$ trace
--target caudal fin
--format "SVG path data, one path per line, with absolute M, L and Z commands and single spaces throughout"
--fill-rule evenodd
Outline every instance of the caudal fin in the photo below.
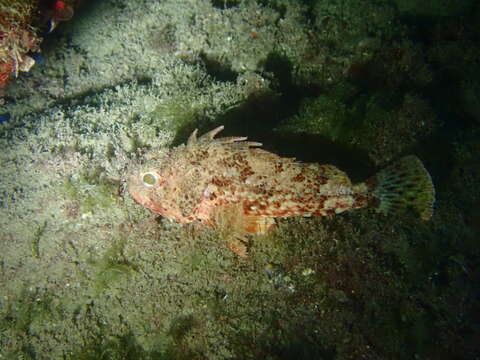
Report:
M 433 215 L 433 205 L 435 198 L 435 190 L 430 176 L 420 160 L 415 156 L 406 156 L 377 173 L 368 183 L 373 187 L 372 191 L 375 198 L 377 211 L 386 214 L 394 213 L 399 210 L 405 210 L 412 209 L 419 214 L 422 220 L 427 220 Z

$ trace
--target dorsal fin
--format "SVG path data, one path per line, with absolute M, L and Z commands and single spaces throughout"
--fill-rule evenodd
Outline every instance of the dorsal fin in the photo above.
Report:
M 187 147 L 189 148 L 194 144 L 197 142 L 197 136 L 198 129 L 195 129 L 189 137 L 187 141 Z
M 222 125 L 202 135 L 198 140 L 201 141 L 210 141 L 220 132 L 224 129 L 224 126 Z

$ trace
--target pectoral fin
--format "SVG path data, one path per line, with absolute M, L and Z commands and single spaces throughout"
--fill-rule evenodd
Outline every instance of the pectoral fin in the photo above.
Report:
M 276 224 L 273 218 L 266 217 L 254 216 L 244 215 L 244 229 L 247 233 L 254 234 L 258 235 L 267 233 L 270 228 Z
M 229 249 L 238 255 L 244 257 L 247 255 L 248 249 L 248 235 L 256 235 L 265 234 L 275 223 L 273 218 L 249 215 L 244 215 L 243 204 L 239 203 L 232 204 L 226 204 L 215 208 L 211 215 L 211 222 L 218 232 L 221 237 L 225 240 Z

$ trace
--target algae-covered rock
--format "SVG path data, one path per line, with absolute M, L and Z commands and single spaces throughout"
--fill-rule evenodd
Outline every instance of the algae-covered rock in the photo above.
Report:
M 456 0 L 438 1 L 408 0 L 392 0 L 398 7 L 401 12 L 408 15 L 413 16 L 439 17 L 446 16 L 450 16 L 462 13 L 474 4 L 471 0 L 462 0 L 458 1 Z

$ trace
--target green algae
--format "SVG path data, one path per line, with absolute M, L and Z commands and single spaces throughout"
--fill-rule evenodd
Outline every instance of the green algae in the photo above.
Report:
M 40 240 L 44 233 L 47 225 L 47 221 L 44 221 L 43 224 L 39 225 L 37 229 L 35 231 L 33 235 L 31 244 L 32 256 L 35 258 L 39 259 L 40 257 Z
M 349 135 L 353 128 L 352 124 L 353 118 L 345 104 L 340 99 L 336 99 L 328 96 L 322 96 L 315 99 L 308 99 L 303 103 L 298 115 L 293 118 L 288 120 L 284 125 L 279 127 L 280 132 L 302 132 L 312 134 L 320 135 L 325 137 L 332 141 L 347 140 Z
M 78 202 L 82 213 L 87 214 L 97 211 L 102 211 L 116 205 L 119 200 L 119 182 L 114 180 L 108 179 L 104 174 L 104 170 L 100 167 L 95 167 L 91 168 L 87 168 L 73 176 L 67 177 L 63 183 L 63 190 L 69 199 Z
M 198 321 L 191 313 L 186 315 L 180 315 L 173 319 L 168 330 L 168 334 L 172 337 L 175 343 L 181 343 L 189 332 L 197 326 L 198 326 Z
M 195 128 L 195 126 L 201 118 L 203 113 L 202 108 L 197 104 L 193 103 L 189 97 L 183 96 L 178 96 L 170 98 L 160 102 L 150 114 L 153 123 L 162 124 L 172 131 L 177 132 L 186 128 L 190 129 Z
M 28 288 L 24 287 L 16 293 L 8 294 L 9 298 L 2 309 L 0 315 L 0 331 L 18 346 L 4 348 L 5 353 L 1 354 L 7 358 L 15 358 L 22 357 L 35 359 L 35 351 L 28 337 L 35 333 L 36 329 L 44 327 L 59 321 L 63 315 L 63 309 L 55 301 L 55 296 L 52 294 L 33 287 Z
M 451 16 L 455 14 L 460 14 L 467 10 L 472 4 L 471 0 L 454 1 L 450 0 L 441 2 L 437 2 L 433 1 L 427 2 L 419 0 L 392 0 L 398 7 L 401 12 L 411 16 L 439 17 L 446 16 Z
M 121 234 L 119 237 L 113 240 L 111 247 L 105 251 L 101 257 L 88 259 L 88 263 L 93 269 L 94 274 L 93 285 L 93 289 L 96 296 L 102 293 L 111 286 L 116 286 L 121 282 L 128 279 L 134 272 L 138 271 L 138 267 L 134 264 L 126 259 L 124 251 L 126 240 Z

